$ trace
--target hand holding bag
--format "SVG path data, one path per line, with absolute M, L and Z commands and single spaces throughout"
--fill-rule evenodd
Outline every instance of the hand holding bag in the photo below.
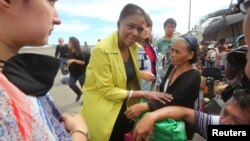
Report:
M 179 121 L 171 119 L 164 119 L 166 120 L 159 121 L 155 123 L 154 128 L 153 134 L 151 136 L 150 141 L 186 141 L 187 139 L 186 133 L 185 124 L 183 121 Z M 146 114 L 148 113 L 146 112 L 140 117 L 136 120 L 136 123 Z

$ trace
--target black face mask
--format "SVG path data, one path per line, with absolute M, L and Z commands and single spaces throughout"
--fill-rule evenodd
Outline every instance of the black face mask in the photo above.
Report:
M 23 92 L 28 95 L 37 96 L 44 96 L 50 90 L 53 85 L 54 81 L 54 79 L 58 71 L 60 63 L 59 59 L 50 56 L 35 54 L 28 53 L 26 54 L 19 54 L 14 56 L 5 62 L 5 61 L 0 60 L 0 62 L 4 63 L 4 66 L 0 66 L 3 70 L 2 71 L 9 81 L 11 82 Z

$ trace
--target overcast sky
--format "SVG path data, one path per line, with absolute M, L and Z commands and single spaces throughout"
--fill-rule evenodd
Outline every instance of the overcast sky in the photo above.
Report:
M 81 42 L 81 45 L 85 41 L 92 45 L 96 43 L 98 38 L 102 39 L 117 29 L 116 25 L 121 9 L 128 3 L 133 3 L 138 5 L 144 9 L 151 17 L 153 21 L 153 34 L 158 37 L 164 36 L 163 23 L 168 18 L 174 18 L 177 22 L 177 26 L 175 30 L 183 34 L 188 31 L 189 2 L 191 0 L 58 0 L 56 4 L 56 8 L 62 20 L 62 24 L 54 27 L 54 30 L 52 34 L 49 39 L 49 44 L 57 44 L 58 37 L 63 37 L 67 43 L 70 36 L 76 36 Z M 200 19 L 206 15 L 221 9 L 225 9 L 229 7 L 231 0 L 192 0 L 191 11 L 191 27 L 199 23 Z

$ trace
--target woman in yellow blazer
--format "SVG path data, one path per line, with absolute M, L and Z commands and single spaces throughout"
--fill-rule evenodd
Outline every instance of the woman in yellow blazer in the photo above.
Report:
M 143 30 L 143 26 L 145 23 L 145 13 L 143 9 L 133 4 L 128 4 L 123 8 L 118 21 L 118 30 L 99 42 L 94 48 L 86 72 L 86 80 L 83 89 L 83 103 L 80 114 L 84 117 L 88 126 L 91 141 L 122 141 L 124 134 L 132 130 L 133 124 L 124 114 L 129 102 L 128 101 L 141 98 L 152 99 L 158 100 L 164 103 L 171 100 L 170 96 L 166 94 L 158 92 L 142 91 L 137 91 L 140 89 L 139 82 L 139 72 L 137 58 L 137 51 L 138 45 L 136 42 L 138 39 L 140 34 Z

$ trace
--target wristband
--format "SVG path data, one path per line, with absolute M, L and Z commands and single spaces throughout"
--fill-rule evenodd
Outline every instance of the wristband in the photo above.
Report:
M 131 89 L 128 97 L 128 100 L 130 100 L 133 93 L 133 89 L 132 91 Z

